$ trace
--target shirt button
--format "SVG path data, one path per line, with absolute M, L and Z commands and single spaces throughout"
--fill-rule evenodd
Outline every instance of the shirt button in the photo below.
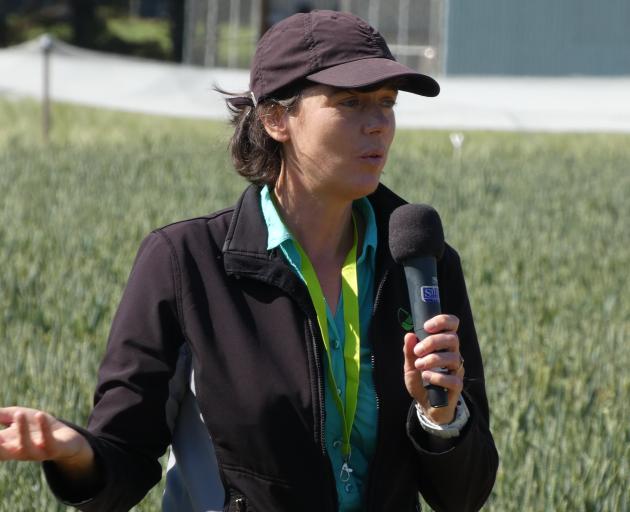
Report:
M 342 391 L 341 388 L 337 388 L 337 392 L 340 397 L 342 395 Z
M 342 443 L 340 440 L 335 440 L 332 445 L 334 449 L 335 448 L 336 449 L 340 447 Z
M 346 493 L 351 493 L 353 489 L 352 484 L 348 483 L 346 485 L 345 483 L 344 489 Z
M 339 340 L 335 339 L 333 341 L 333 348 L 338 350 L 340 347 L 340 345 Z

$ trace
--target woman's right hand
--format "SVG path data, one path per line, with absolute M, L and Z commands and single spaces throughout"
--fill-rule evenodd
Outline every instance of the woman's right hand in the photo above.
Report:
M 22 407 L 0 408 L 0 424 L 6 427 L 0 431 L 0 461 L 9 460 L 34 461 L 54 461 L 64 473 L 84 476 L 92 472 L 94 465 L 94 452 L 84 436 L 51 415 L 41 411 Z

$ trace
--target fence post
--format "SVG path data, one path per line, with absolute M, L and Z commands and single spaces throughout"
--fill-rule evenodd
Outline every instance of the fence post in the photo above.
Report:
M 39 43 L 43 58 L 42 81 L 42 133 L 44 142 L 48 144 L 49 138 L 49 134 L 51 126 L 50 97 L 50 56 L 54 45 L 53 40 L 49 34 L 45 34 L 40 37 Z
M 397 45 L 401 48 L 408 45 L 409 37 L 409 13 L 410 5 L 409 0 L 400 0 L 398 14 L 398 24 Z M 408 65 L 408 57 L 405 53 L 404 60 L 404 64 Z M 402 58 L 398 60 L 402 60 Z
M 185 2 L 184 11 L 184 26 L 183 49 L 183 62 L 187 64 L 194 64 L 194 37 L 196 17 L 196 0 L 181 0 Z
M 263 26 L 263 0 L 252 0 L 252 4 L 250 18 L 250 27 L 252 31 L 253 35 L 253 45 L 255 46 L 262 35 L 261 31 Z
M 217 46 L 218 36 L 218 20 L 219 2 L 215 0 L 208 0 L 207 7 L 205 41 L 204 66 L 209 67 L 215 67 L 218 62 L 217 56 L 218 50 Z
M 379 20 L 380 0 L 370 0 L 368 10 L 368 20 L 369 24 L 377 29 L 379 24 Z
M 240 10 L 241 4 L 240 0 L 232 0 L 230 3 L 229 21 L 230 25 L 229 27 L 228 50 L 228 68 L 236 68 L 238 65 L 238 60 L 240 40 Z

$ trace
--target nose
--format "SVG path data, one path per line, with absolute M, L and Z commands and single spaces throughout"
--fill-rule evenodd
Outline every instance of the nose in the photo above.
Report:
M 384 109 L 381 107 L 376 105 L 366 110 L 366 118 L 364 124 L 364 132 L 367 134 L 380 134 L 392 130 L 395 125 L 395 119 L 393 110 L 389 109 Z

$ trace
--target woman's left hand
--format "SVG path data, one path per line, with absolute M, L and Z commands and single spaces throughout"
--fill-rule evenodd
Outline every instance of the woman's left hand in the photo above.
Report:
M 459 351 L 459 339 L 456 331 L 459 325 L 459 319 L 453 315 L 441 314 L 426 321 L 423 327 L 430 334 L 420 342 L 414 333 L 407 333 L 404 338 L 404 376 L 407 389 L 410 394 L 421 406 L 426 417 L 437 424 L 448 424 L 454 419 L 456 406 L 462 390 L 464 373 L 463 360 Z M 427 391 L 422 382 L 433 384 L 448 389 L 448 405 L 440 408 L 434 408 L 430 405 Z M 449 373 L 440 373 L 431 369 L 446 368 Z

